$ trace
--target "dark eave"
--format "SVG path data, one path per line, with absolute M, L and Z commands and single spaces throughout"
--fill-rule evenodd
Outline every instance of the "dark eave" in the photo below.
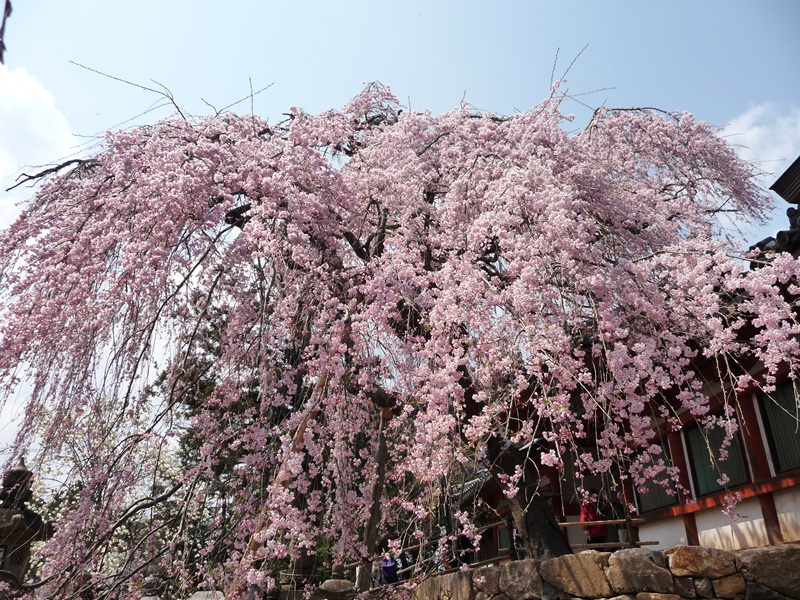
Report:
M 774 191 L 786 201 L 793 204 L 800 204 L 800 156 L 792 164 L 775 182 L 769 189 Z

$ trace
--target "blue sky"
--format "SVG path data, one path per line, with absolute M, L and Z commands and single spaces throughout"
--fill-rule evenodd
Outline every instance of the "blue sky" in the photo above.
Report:
M 274 121 L 293 104 L 313 113 L 344 104 L 372 80 L 382 81 L 415 110 L 447 111 L 465 99 L 475 107 L 506 114 L 531 107 L 548 95 L 552 73 L 561 78 L 567 69 L 568 89 L 576 97 L 564 106 L 584 124 L 595 107 L 647 106 L 692 112 L 705 121 L 728 126 L 727 133 L 746 158 L 756 161 L 764 171 L 780 174 L 800 153 L 800 79 L 796 76 L 800 45 L 800 4 L 799 0 L 538 1 L 373 1 L 172 0 L 124 2 L 112 0 L 12 0 L 15 9 L 6 26 L 6 67 L 0 67 L 0 184 L 4 190 L 20 171 L 87 149 L 104 130 L 167 118 L 173 110 L 158 95 L 93 73 L 73 62 L 148 87 L 167 86 L 184 112 L 202 115 L 247 96 L 251 90 L 273 84 L 253 100 L 253 111 Z M 13 205 L 30 191 L 18 189 L 10 195 L 0 190 L 0 225 L 13 218 Z M 784 204 L 776 210 L 777 220 L 753 236 L 753 242 L 785 225 Z M 236 108 L 241 112 L 251 111 L 249 99 Z
M 779 174 L 800 154 L 800 79 L 797 75 L 800 52 L 800 0 L 558 0 L 544 1 L 400 0 L 285 0 L 12 0 L 14 11 L 7 23 L 5 66 L 0 65 L 0 226 L 8 225 L 31 190 L 23 187 L 5 193 L 18 174 L 92 148 L 105 130 L 168 118 L 173 110 L 159 95 L 92 73 L 73 62 L 148 87 L 167 86 L 184 111 L 200 115 L 230 104 L 263 86 L 273 85 L 253 100 L 253 111 L 274 121 L 293 104 L 313 113 L 342 105 L 371 81 L 382 81 L 413 109 L 445 112 L 465 100 L 478 108 L 507 114 L 528 109 L 548 95 L 552 72 L 560 79 L 569 68 L 567 89 L 576 97 L 565 104 L 581 127 L 597 106 L 622 107 L 651 106 L 669 110 L 686 110 L 715 125 L 726 125 L 730 140 L 765 172 Z M 752 243 L 786 226 L 785 204 L 780 200 L 767 226 L 747 236 Z M 10 437 L 9 413 L 0 414 L 0 441 Z M 237 106 L 241 113 L 250 111 L 250 100 Z M 15 402 L 5 407 L 12 412 L 21 405 Z M 764 175 L 769 186 L 776 176 Z

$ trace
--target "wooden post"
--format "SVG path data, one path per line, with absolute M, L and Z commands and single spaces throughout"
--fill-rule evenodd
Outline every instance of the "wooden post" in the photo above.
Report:
M 766 493 L 758 496 L 761 510 L 769 543 L 772 545 L 780 545 L 784 543 L 784 539 L 780 525 L 774 498 L 772 493 Z

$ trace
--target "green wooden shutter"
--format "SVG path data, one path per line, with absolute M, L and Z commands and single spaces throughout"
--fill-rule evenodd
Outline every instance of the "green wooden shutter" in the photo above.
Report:
M 798 425 L 798 403 L 795 391 L 794 382 L 790 381 L 782 386 L 773 394 L 762 398 L 774 463 L 777 472 L 782 472 L 800 467 L 800 425 Z
M 724 437 L 724 431 L 718 427 L 707 429 L 696 427 L 686 431 L 686 439 L 690 454 L 692 469 L 696 486 L 696 492 L 699 497 L 724 489 L 718 482 L 723 472 L 729 477 L 727 487 L 735 486 L 750 480 L 739 435 L 735 435 L 728 449 L 728 458 L 724 461 L 719 460 L 720 450 Z

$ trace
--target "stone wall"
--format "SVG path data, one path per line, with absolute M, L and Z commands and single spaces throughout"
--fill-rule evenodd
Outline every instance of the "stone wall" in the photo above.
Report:
M 613 553 L 589 551 L 543 561 L 531 560 L 514 561 L 499 567 L 490 567 L 435 576 L 422 581 L 411 593 L 412 600 L 564 600 L 612 598 L 616 600 L 679 600 L 683 599 L 778 600 L 800 600 L 800 545 L 792 544 L 734 552 L 701 547 L 679 546 L 665 551 L 655 551 L 641 548 L 625 549 Z

